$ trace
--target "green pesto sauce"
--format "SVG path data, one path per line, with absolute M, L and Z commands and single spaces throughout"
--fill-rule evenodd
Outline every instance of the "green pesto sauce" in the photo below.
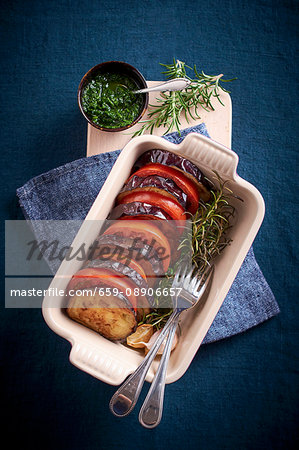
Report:
M 114 129 L 125 126 L 130 124 L 137 118 L 141 111 L 143 102 L 142 95 L 135 94 L 131 91 L 138 89 L 138 87 L 132 79 L 124 75 L 112 73 L 107 73 L 98 75 L 85 86 L 82 92 L 82 107 L 87 116 L 96 124 L 102 127 Z

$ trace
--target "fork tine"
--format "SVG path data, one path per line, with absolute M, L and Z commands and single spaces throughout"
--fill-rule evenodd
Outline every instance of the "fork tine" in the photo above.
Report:
M 175 275 L 174 279 L 173 280 L 172 286 L 174 286 L 178 284 L 178 280 L 181 273 L 181 268 L 179 268 Z
M 212 266 L 208 266 L 204 271 L 195 289 L 196 293 L 197 296 L 201 296 L 206 288 L 208 284 L 210 279 L 214 272 L 214 265 L 210 265 Z
M 188 275 L 185 275 L 183 282 L 184 287 L 185 287 L 187 290 L 190 285 L 190 280 L 191 280 L 194 269 L 193 267 L 192 267 L 187 274 Z M 186 266 L 186 271 L 184 272 L 187 272 L 187 268 Z
M 202 274 L 198 277 L 197 276 L 197 281 L 195 289 L 197 290 L 199 286 L 203 283 L 206 277 L 206 275 L 211 266 L 207 266 L 204 270 Z
M 200 282 L 201 278 L 198 278 L 197 276 L 197 272 L 198 270 L 194 267 L 193 266 L 192 277 L 191 281 L 189 285 L 192 290 L 195 290 L 198 286 Z
M 186 266 L 180 266 L 177 271 L 173 280 L 172 287 L 179 286 L 184 279 L 186 271 Z
M 194 290 L 197 283 L 197 279 L 196 276 L 193 276 L 189 285 L 191 290 Z
M 197 296 L 197 292 L 199 288 L 202 284 L 202 280 L 203 281 L 202 277 L 198 278 L 196 278 L 196 283 L 193 289 L 193 292 L 196 293 L 195 296 L 196 294 Z
M 184 280 L 186 276 L 187 268 L 187 267 L 186 265 L 180 272 L 179 275 L 179 282 L 185 281 Z

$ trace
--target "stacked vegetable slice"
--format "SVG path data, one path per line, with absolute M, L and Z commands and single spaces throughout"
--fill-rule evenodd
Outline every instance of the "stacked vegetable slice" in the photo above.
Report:
M 68 286 L 69 305 L 66 312 L 73 319 L 93 329 L 109 339 L 122 341 L 134 331 L 143 315 L 148 313 L 153 304 L 153 297 L 149 288 L 154 288 L 159 278 L 165 275 L 177 252 L 178 240 L 180 229 L 175 226 L 174 220 L 182 222 L 197 211 L 200 200 L 208 201 L 210 197 L 210 187 L 199 168 L 190 161 L 179 155 L 160 149 L 154 149 L 145 152 L 136 162 L 129 178 L 116 198 L 115 205 L 108 218 L 105 229 L 98 238 L 92 252 L 82 269 L 73 276 Z M 81 295 L 84 288 L 88 294 Z

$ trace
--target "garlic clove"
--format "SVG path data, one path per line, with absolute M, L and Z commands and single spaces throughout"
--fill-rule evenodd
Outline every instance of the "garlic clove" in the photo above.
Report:
M 153 326 L 149 324 L 144 324 L 137 327 L 136 331 L 127 337 L 127 345 L 128 345 L 134 348 L 144 348 L 147 344 L 153 334 Z

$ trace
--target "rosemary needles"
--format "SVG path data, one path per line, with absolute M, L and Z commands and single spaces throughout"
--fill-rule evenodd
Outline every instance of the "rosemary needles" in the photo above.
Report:
M 220 254 L 223 250 L 232 240 L 227 236 L 227 232 L 231 226 L 231 219 L 234 215 L 235 209 L 230 203 L 230 198 L 232 194 L 229 188 L 217 176 L 220 182 L 220 187 L 216 190 L 211 190 L 211 200 L 207 203 L 200 202 L 199 208 L 192 219 L 192 235 L 191 239 L 192 245 L 192 263 L 200 271 L 204 269 L 214 257 Z
M 157 99 L 158 104 L 149 106 L 148 120 L 142 121 L 142 127 L 134 133 L 133 137 L 141 135 L 146 132 L 153 133 L 154 128 L 165 127 L 165 134 L 174 130 L 180 134 L 181 117 L 184 116 L 187 122 L 191 119 L 196 119 L 200 118 L 200 109 L 203 108 L 208 111 L 214 110 L 213 99 L 215 98 L 223 105 L 220 96 L 220 91 L 229 92 L 221 84 L 221 82 L 229 82 L 235 79 L 225 80 L 222 79 L 223 75 L 211 76 L 197 70 L 195 64 L 193 69 L 182 61 L 174 59 L 173 64 L 160 64 L 166 69 L 162 72 L 167 79 L 171 79 L 183 77 L 188 79 L 192 82 L 187 88 L 181 91 L 162 92 Z M 187 70 L 192 71 L 191 76 L 187 75 Z

